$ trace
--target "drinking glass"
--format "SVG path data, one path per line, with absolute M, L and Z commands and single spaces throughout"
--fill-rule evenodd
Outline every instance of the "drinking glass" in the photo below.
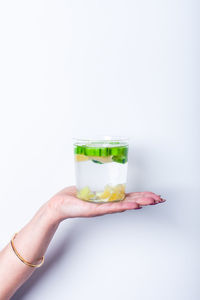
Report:
M 125 198 L 125 191 L 127 174 L 128 160 L 128 138 L 122 137 L 115 137 L 105 136 L 107 137 L 95 138 L 77 138 L 73 140 L 75 163 L 76 184 L 77 192 L 77 197 L 83 200 L 98 203 L 120 201 Z

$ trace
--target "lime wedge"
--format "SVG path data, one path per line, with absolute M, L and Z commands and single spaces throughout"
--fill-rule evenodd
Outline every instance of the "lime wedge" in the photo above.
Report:
M 77 145 L 74 147 L 74 151 L 76 155 L 83 155 L 89 157 L 87 158 L 95 161 L 99 161 L 103 163 L 106 162 L 115 161 L 120 163 L 124 163 L 127 162 L 128 154 L 128 146 L 121 146 L 101 147 L 97 147 L 89 145 Z
M 110 154 L 113 155 L 118 155 L 127 156 L 128 152 L 128 147 L 114 147 L 110 148 Z
M 84 146 L 75 146 L 74 151 L 75 154 L 84 154 Z
M 92 147 L 85 147 L 85 152 L 84 150 L 85 155 L 90 156 L 101 156 L 100 153 L 100 148 Z
M 109 148 L 100 148 L 100 156 L 104 156 L 105 157 L 109 155 Z

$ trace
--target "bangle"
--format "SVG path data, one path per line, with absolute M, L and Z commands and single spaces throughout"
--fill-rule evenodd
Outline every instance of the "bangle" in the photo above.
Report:
M 19 254 L 14 245 L 14 240 L 17 234 L 16 232 L 10 242 L 11 244 L 11 246 L 14 252 L 19 259 L 26 265 L 30 267 L 37 268 L 41 267 L 43 265 L 44 261 L 44 255 L 40 260 L 42 261 L 38 264 L 33 264 L 27 261 Z

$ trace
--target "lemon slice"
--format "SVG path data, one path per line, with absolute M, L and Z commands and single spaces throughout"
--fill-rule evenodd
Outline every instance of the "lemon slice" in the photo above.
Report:
M 89 160 L 90 159 L 97 162 L 104 163 L 112 162 L 112 156 L 106 156 L 108 157 L 104 156 L 106 157 L 101 156 L 103 157 L 99 156 L 89 156 Z
M 106 200 L 109 202 L 123 200 L 125 197 L 125 184 L 119 184 L 115 186 L 113 186 L 115 187 L 107 185 L 102 193 L 97 196 L 102 200 L 108 199 Z
M 83 200 L 89 201 L 90 200 L 94 198 L 95 196 L 95 194 L 93 194 L 88 186 L 86 186 L 77 193 L 77 197 Z
M 107 185 L 104 190 L 104 192 L 99 195 L 99 198 L 102 199 L 107 199 L 111 196 L 112 192 L 109 186 Z
M 82 154 L 76 154 L 75 156 L 75 160 L 79 162 L 84 161 L 90 160 L 89 159 L 89 157 Z

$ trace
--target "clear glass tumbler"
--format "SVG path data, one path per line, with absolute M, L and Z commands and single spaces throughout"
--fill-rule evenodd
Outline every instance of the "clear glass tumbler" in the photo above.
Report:
M 125 197 L 125 190 L 127 174 L 128 160 L 128 138 L 110 137 L 107 136 L 99 139 L 74 139 L 74 146 L 75 168 L 76 177 L 77 197 L 83 200 L 97 203 L 119 201 L 123 200 Z

